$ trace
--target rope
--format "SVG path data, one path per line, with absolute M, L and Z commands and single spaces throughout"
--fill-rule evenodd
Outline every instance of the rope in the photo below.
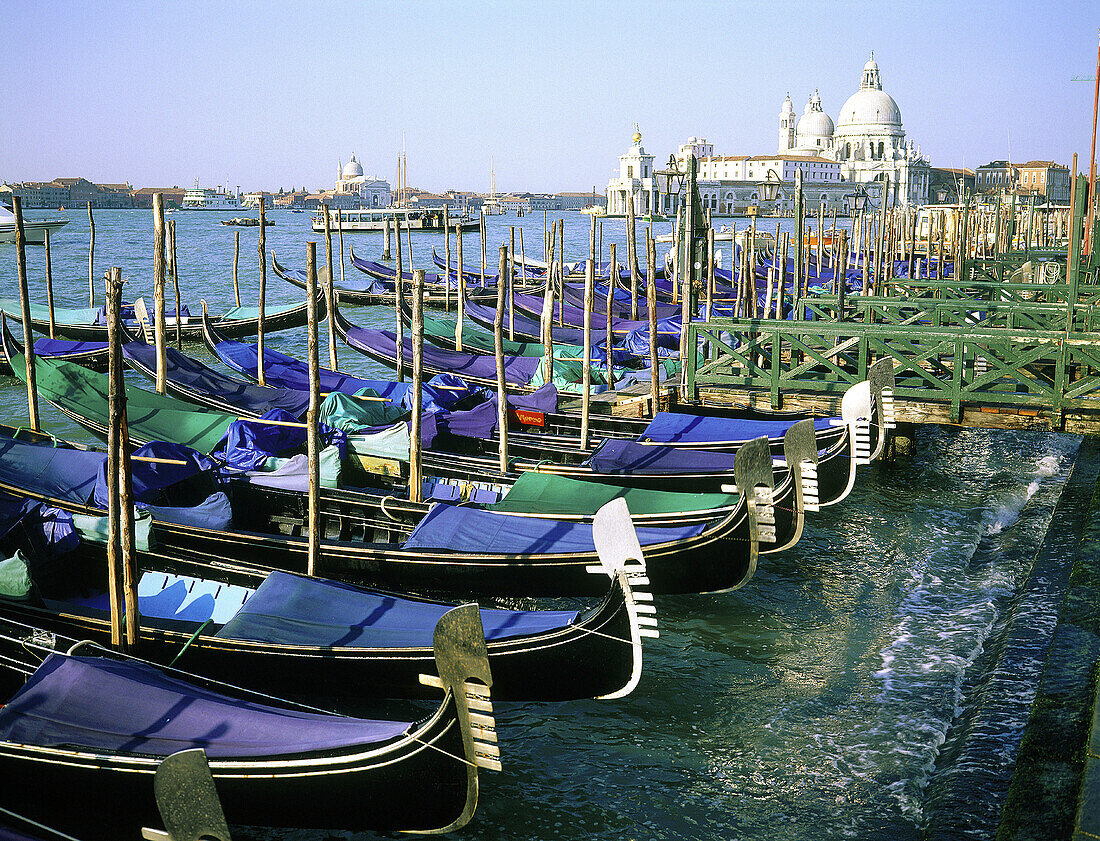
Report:
M 410 739 L 415 742 L 437 751 L 446 756 L 475 769 L 479 767 L 476 763 L 470 761 L 464 757 L 456 755 L 434 744 L 414 736 L 411 736 Z
M 207 618 L 189 638 L 180 650 L 170 662 L 169 667 L 173 666 L 177 661 L 206 628 L 213 623 L 212 618 Z

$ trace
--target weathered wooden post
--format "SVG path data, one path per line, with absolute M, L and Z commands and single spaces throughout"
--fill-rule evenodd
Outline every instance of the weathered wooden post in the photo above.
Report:
M 715 281 L 714 263 L 715 251 L 715 244 L 714 231 L 712 227 L 708 227 L 707 232 L 707 261 L 706 284 L 706 320 L 712 319 L 713 296 Z
M 646 236 L 647 271 L 647 284 L 646 288 L 649 329 L 649 352 L 651 375 L 651 405 L 653 417 L 660 409 L 660 393 L 656 331 L 657 327 L 655 273 L 656 275 L 656 258 L 655 243 L 652 237 L 651 229 L 647 229 Z
M 939 219 L 937 245 L 937 263 L 936 276 L 937 280 L 943 280 L 943 263 L 945 255 L 945 232 L 947 220 L 945 211 L 939 214 Z
M 327 204 L 323 204 L 324 228 L 326 259 L 326 275 L 324 283 L 324 293 L 326 305 L 327 319 L 327 328 L 329 351 L 329 368 L 334 371 L 338 370 L 337 351 L 333 313 L 335 301 L 335 294 L 333 286 L 334 269 L 331 230 L 331 209 Z
M 613 388 L 614 379 L 612 351 L 614 341 L 613 328 L 613 309 L 615 286 L 609 275 L 609 282 L 607 287 L 606 304 L 606 382 L 608 389 Z M 614 275 L 618 270 L 616 251 L 616 245 L 613 241 L 610 245 L 610 255 L 609 274 Z
M 108 530 L 107 563 L 108 592 L 110 607 L 111 643 L 118 650 L 124 646 L 123 624 L 126 613 L 124 601 L 121 564 L 120 515 L 124 507 L 120 502 L 119 488 L 121 473 L 119 461 L 119 445 L 121 425 L 120 408 L 125 398 L 124 387 L 121 374 L 122 369 L 120 331 L 120 317 L 121 269 L 113 268 L 107 281 L 105 298 L 107 317 L 109 366 L 108 403 L 108 444 L 106 473 L 108 496 Z
M 803 268 L 804 233 L 803 234 L 804 215 L 802 181 L 802 171 L 800 167 L 795 174 L 795 246 L 793 274 L 795 318 L 801 320 L 804 315 L 801 303 L 803 281 L 804 277 Z
M 450 279 L 451 257 L 451 244 L 450 233 L 449 210 L 448 206 L 444 205 L 443 211 L 444 215 L 445 255 L 444 291 L 445 305 L 445 311 L 449 313 L 450 305 Z
M 487 284 L 486 273 L 486 222 L 484 208 L 482 207 L 479 220 L 479 229 L 481 248 L 481 286 L 483 287 Z M 500 282 L 500 278 L 498 278 L 498 283 Z
M 265 385 L 264 344 L 265 333 L 266 287 L 266 252 L 265 199 L 261 194 L 258 205 L 259 217 L 258 245 L 259 267 L 260 271 L 258 301 L 257 344 L 257 380 L 260 385 Z
M 308 479 L 308 538 L 307 575 L 316 575 L 320 554 L 321 529 L 320 524 L 320 495 L 319 438 L 318 434 L 320 389 L 319 378 L 319 357 L 318 344 L 316 242 L 307 242 L 307 302 L 309 405 L 307 413 L 307 453 L 309 474 Z
M 627 256 L 628 270 L 630 274 L 630 291 L 631 305 L 630 316 L 631 320 L 638 320 L 638 281 L 639 269 L 636 250 L 636 221 L 634 204 L 632 198 L 627 203 Z
M 524 231 L 521 226 L 519 230 L 520 252 L 520 269 L 523 282 L 526 283 L 527 279 L 527 275 L 524 240 Z
M 396 247 L 395 278 L 396 350 L 397 377 L 399 382 L 404 382 L 404 336 L 403 313 L 404 306 L 403 281 L 403 258 L 400 221 L 396 215 L 394 220 Z
M 416 268 L 413 272 L 413 291 L 411 328 L 412 334 L 412 402 L 410 424 L 409 498 L 411 502 L 422 502 L 423 495 L 421 428 L 422 420 L 423 328 L 423 303 L 425 271 Z
M 345 254 L 343 234 L 342 216 L 342 212 L 338 212 L 336 217 L 337 221 L 338 239 L 340 262 L 340 274 L 342 287 L 346 288 L 345 271 Z M 327 316 L 332 319 L 331 312 Z
M 87 204 L 90 234 L 88 265 L 89 291 L 89 308 L 94 308 L 95 294 L 94 289 L 95 285 L 94 262 L 95 232 L 95 227 L 91 200 Z
M 514 326 L 514 314 L 515 310 L 514 297 L 514 264 L 515 230 L 515 226 L 509 226 L 509 244 L 507 254 L 506 278 L 508 294 L 509 341 L 515 341 Z
M 391 260 L 390 235 L 390 216 L 384 217 L 383 230 L 383 247 L 382 260 Z
M 240 307 L 241 303 L 238 278 L 239 257 L 240 245 L 240 230 L 234 230 L 234 249 L 233 272 L 233 285 L 235 304 L 236 307 Z
M 168 223 L 168 230 L 171 254 L 171 262 L 175 301 L 175 329 L 177 349 L 182 351 L 182 329 L 181 300 L 178 273 L 178 267 L 176 243 L 176 222 L 173 220 Z
M 455 338 L 457 351 L 463 351 L 462 334 L 464 323 L 464 317 L 466 290 L 466 283 L 463 260 L 463 235 L 461 223 L 456 228 L 458 294 L 456 327 Z
M 816 246 L 816 270 L 819 284 L 822 282 L 823 254 L 825 245 L 824 218 L 824 202 L 819 202 L 818 215 Z
M 564 219 L 559 219 L 557 224 L 559 241 L 558 250 L 561 269 L 559 273 L 560 289 L 558 314 L 559 326 L 564 326 L 564 309 L 565 297 L 564 293 L 565 277 L 565 272 L 564 268 L 565 260 L 565 250 Z
M 889 176 L 884 176 L 882 195 L 882 204 L 880 221 L 876 246 L 876 255 L 875 278 L 872 294 L 885 294 L 884 288 L 887 276 L 884 263 L 886 256 L 886 235 L 889 210 L 888 206 L 889 184 Z
M 554 279 L 557 263 L 550 263 L 547 268 L 544 298 L 540 321 L 540 332 L 544 349 L 544 368 L 545 382 L 553 382 L 554 359 L 553 354 L 553 337 Z
M 412 226 L 408 218 L 406 218 L 406 224 L 405 226 L 408 249 L 408 262 L 411 273 L 414 263 L 414 257 L 411 234 Z
M 584 294 L 582 372 L 582 391 L 580 447 L 586 450 L 589 440 L 589 427 L 591 368 L 592 315 L 596 267 L 596 220 L 593 215 L 590 224 L 590 238 L 589 258 L 586 264 Z
M 24 356 L 26 373 L 29 422 L 32 429 L 36 431 L 40 430 L 36 378 L 34 342 L 31 320 L 25 247 L 26 243 L 21 206 L 21 197 L 12 195 L 13 211 L 15 216 L 16 234 L 17 268 L 24 343 Z
M 51 254 L 50 231 L 46 227 L 44 234 L 45 270 L 48 314 L 49 318 L 49 335 L 51 339 L 55 338 L 55 318 L 52 283 L 52 263 Z
M 497 383 L 497 396 L 498 408 L 497 419 L 499 439 L 499 468 L 502 473 L 506 473 L 508 469 L 508 405 L 507 401 L 503 339 L 504 287 L 501 280 L 506 269 L 507 255 L 507 246 L 501 245 L 499 251 L 499 271 L 497 287 L 497 307 L 494 317 L 494 349 Z
M 166 233 L 163 206 L 163 197 L 161 193 L 155 193 L 153 197 L 154 247 L 153 295 L 154 301 L 154 336 L 156 356 L 156 392 L 164 395 L 166 388 L 166 334 L 165 313 Z

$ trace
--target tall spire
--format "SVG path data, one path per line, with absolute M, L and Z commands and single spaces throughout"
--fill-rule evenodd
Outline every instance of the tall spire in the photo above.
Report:
M 868 61 L 865 65 L 861 79 L 860 90 L 866 90 L 870 89 L 877 90 L 882 90 L 878 66 L 874 59 L 874 55 L 872 50 Z

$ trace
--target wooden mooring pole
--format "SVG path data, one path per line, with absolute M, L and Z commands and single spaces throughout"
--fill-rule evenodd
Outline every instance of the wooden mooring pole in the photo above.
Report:
M 49 335 L 51 339 L 55 339 L 55 317 L 52 280 L 52 266 L 50 232 L 48 228 L 44 232 L 45 270 L 48 316 L 49 316 Z
M 457 272 L 458 284 L 457 307 L 457 313 L 455 335 L 456 349 L 461 352 L 463 348 L 462 334 L 464 323 L 466 288 L 466 282 L 463 264 L 463 233 L 461 223 L 456 226 Z
M 606 298 L 606 384 L 608 389 L 612 389 L 614 385 L 613 354 L 612 350 L 614 341 L 613 330 L 613 312 L 614 294 L 616 286 L 615 279 L 618 275 L 618 270 L 616 250 L 616 245 L 613 241 L 610 245 L 610 252 L 609 275 Z
M 153 264 L 154 338 L 156 358 L 156 392 L 163 395 L 166 390 L 166 331 L 165 316 L 166 232 L 163 208 L 163 197 L 161 193 L 154 193 L 153 200 L 154 246 Z
M 543 344 L 544 373 L 545 383 L 553 382 L 554 361 L 553 352 L 553 321 L 555 272 L 557 263 L 548 263 L 543 304 L 540 321 L 540 331 Z
M 388 216 L 384 218 L 383 227 L 383 247 L 382 260 L 388 260 L 392 259 L 391 255 L 390 240 L 390 219 Z
M 176 241 L 176 222 L 173 220 L 168 223 L 168 228 L 171 256 L 171 263 L 175 302 L 175 330 L 177 350 L 182 350 L 182 329 L 181 300 L 178 273 L 178 267 Z
M 106 285 L 109 369 L 108 398 L 108 462 L 106 470 L 108 482 L 108 570 L 112 644 L 117 648 L 135 651 L 138 643 L 140 620 L 136 592 L 137 572 L 132 481 L 122 346 L 121 307 L 122 289 L 121 268 L 113 267 Z
M 636 223 L 634 203 L 632 197 L 627 203 L 627 262 L 630 275 L 630 291 L 631 305 L 630 316 L 631 320 L 638 320 L 638 278 L 639 270 L 636 249 Z
M 258 301 L 257 346 L 257 382 L 261 385 L 265 385 L 264 344 L 265 333 L 266 287 L 266 246 L 265 223 L 265 198 L 261 196 L 258 203 L 259 216 L 258 247 L 259 267 L 260 271 Z
M 445 257 L 444 291 L 445 303 L 445 311 L 449 313 L 451 296 L 450 289 L 451 247 L 449 212 L 449 208 L 445 205 L 443 209 L 444 215 Z
M 13 194 L 12 198 L 16 229 L 16 252 L 22 326 L 23 326 L 24 350 L 28 404 L 29 425 L 35 431 L 40 431 L 36 378 L 34 342 L 31 320 L 25 247 L 26 243 L 21 204 L 21 197 Z
M 319 356 L 318 345 L 316 243 L 307 242 L 307 306 L 309 389 L 309 405 L 307 416 L 308 498 L 308 530 L 307 575 L 315 575 L 319 563 L 321 534 L 320 523 L 320 483 L 318 430 L 319 416 Z
M 328 205 L 322 205 L 324 212 L 324 229 L 326 260 L 326 275 L 324 279 L 324 292 L 326 305 L 327 319 L 327 333 L 329 353 L 329 368 L 333 371 L 338 370 L 337 349 L 333 314 L 335 302 L 335 294 L 333 286 L 334 268 L 331 229 L 331 210 Z
M 94 260 L 95 238 L 95 226 L 91 201 L 88 201 L 87 205 L 90 235 L 89 244 L 88 271 L 89 285 L 89 308 L 95 307 L 95 294 L 94 290 L 95 286 Z
M 509 226 L 509 242 L 507 254 L 508 257 L 507 262 L 506 272 L 508 295 L 509 340 L 515 341 L 514 324 L 514 315 L 515 311 L 514 294 L 514 270 L 515 226 Z
M 497 384 L 497 422 L 499 438 L 499 469 L 503 473 L 508 471 L 508 408 L 503 347 L 503 318 L 505 301 L 503 281 L 508 255 L 508 247 L 502 244 L 499 249 L 499 270 L 497 288 L 497 308 L 494 317 L 494 350 Z
M 656 251 L 651 229 L 647 228 L 646 234 L 647 280 L 646 288 L 649 329 L 649 351 L 651 374 L 651 407 L 653 416 L 660 410 L 660 384 L 658 366 L 658 357 L 656 339 L 656 329 L 657 325 L 656 308 L 657 303 L 655 282 L 656 268 Z
M 234 249 L 233 272 L 233 285 L 235 306 L 240 307 L 241 303 L 238 276 L 240 243 L 240 230 L 234 230 Z
M 590 224 L 590 238 L 589 259 L 586 264 L 584 292 L 582 374 L 582 392 L 580 446 L 583 450 L 588 447 L 589 430 L 591 363 L 592 313 L 596 267 L 596 220 L 593 215 Z
M 412 334 L 412 401 L 410 426 L 409 501 L 420 503 L 423 498 L 422 455 L 421 434 L 422 416 L 423 332 L 423 306 L 425 271 L 416 268 L 413 272 L 413 289 L 411 330 Z
M 399 382 L 404 382 L 404 325 L 403 320 L 404 298 L 403 269 L 403 256 L 401 236 L 401 227 L 399 219 L 394 217 L 396 249 L 395 270 L 395 276 L 396 352 L 397 378 Z

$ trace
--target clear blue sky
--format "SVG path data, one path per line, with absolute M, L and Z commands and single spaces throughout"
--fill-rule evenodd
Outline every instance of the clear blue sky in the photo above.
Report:
M 392 180 L 404 136 L 410 184 L 427 189 L 488 189 L 491 154 L 499 190 L 602 190 L 638 121 L 648 150 L 661 160 L 691 135 L 705 136 L 721 154 L 769 154 L 777 148 L 777 115 L 788 90 L 799 113 L 815 87 L 832 117 L 857 86 L 870 49 L 876 52 L 884 88 L 899 103 L 907 134 L 940 166 L 976 166 L 996 158 L 1068 160 L 1075 151 L 1086 168 L 1094 86 L 1070 77 L 1095 75 L 1100 2 L 768 2 L 539 2 L 193 2 L 0 2 L 4 47 L 2 54 L 0 180 L 40 180 L 80 175 L 102 182 L 131 181 L 136 187 L 228 183 L 245 189 L 332 185 L 338 161 L 356 153 L 367 171 Z

